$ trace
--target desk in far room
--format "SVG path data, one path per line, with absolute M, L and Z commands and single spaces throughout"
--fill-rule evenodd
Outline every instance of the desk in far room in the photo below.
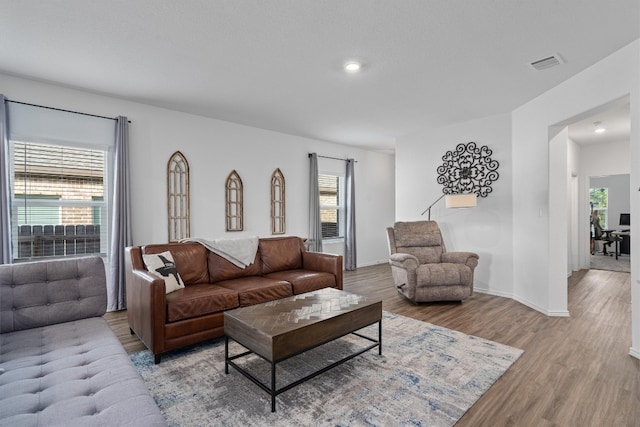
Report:
M 616 261 L 621 253 L 630 255 L 630 234 L 631 234 L 630 230 L 626 230 L 622 231 L 612 231 L 611 234 L 615 239 L 615 255 Z

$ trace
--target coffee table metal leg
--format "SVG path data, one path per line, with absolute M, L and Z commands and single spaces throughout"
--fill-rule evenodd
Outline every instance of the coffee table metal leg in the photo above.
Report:
M 378 322 L 379 326 L 379 334 L 378 343 L 379 351 L 379 355 L 382 355 L 382 319 Z
M 270 388 L 264 381 L 264 383 L 252 374 L 235 363 L 235 360 L 254 353 L 250 350 L 229 357 L 229 337 L 225 335 L 225 373 L 229 373 L 229 365 L 231 365 L 239 372 L 271 396 L 271 412 L 276 412 L 276 396 L 321 374 L 362 354 L 378 346 L 380 356 L 382 353 L 382 318 L 378 322 L 378 340 L 368 336 L 362 335 L 356 331 L 350 333 L 370 341 L 372 344 L 348 356 L 336 361 L 325 367 L 293 382 L 279 389 L 276 388 L 276 367 L 277 363 L 269 360 L 263 357 L 264 360 L 268 361 L 271 365 L 271 384 Z M 308 348 L 311 349 L 318 346 Z
M 275 362 L 271 362 L 271 412 L 275 412 L 276 410 L 276 401 L 275 403 L 276 395 L 276 364 Z
M 225 335 L 225 374 L 229 374 L 229 362 L 228 364 L 229 358 L 229 337 Z

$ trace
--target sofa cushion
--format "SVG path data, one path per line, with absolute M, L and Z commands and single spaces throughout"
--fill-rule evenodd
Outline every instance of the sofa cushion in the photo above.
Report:
M 2 333 L 43 326 L 55 323 L 61 323 L 93 316 L 101 316 L 105 313 L 107 304 L 107 294 L 104 262 L 99 256 L 0 265 L 0 329 Z
M 432 221 L 415 221 L 411 222 L 395 222 L 393 230 L 396 252 L 409 254 L 414 256 L 419 259 L 420 264 L 435 263 L 441 262 L 441 255 L 445 252 L 445 248 L 440 231 L 436 222 Z
M 394 225 L 394 231 L 396 247 L 419 247 L 442 246 L 442 237 L 437 223 L 430 221 L 413 221 L 411 222 L 396 222 Z
M 0 377 L 0 426 L 160 426 L 167 425 L 154 400 L 149 394 L 144 384 L 119 341 L 102 317 L 85 319 L 4 334 L 0 334 L 0 365 L 5 371 Z
M 257 252 L 253 263 L 245 268 L 241 268 L 217 254 L 209 251 L 208 256 L 208 262 L 209 282 L 214 283 L 219 281 L 251 276 L 260 276 L 262 271 L 260 261 L 259 252 Z
M 185 287 L 185 286 L 176 268 L 174 260 L 170 251 L 166 251 L 158 254 L 146 254 L 142 255 L 145 266 L 150 273 L 164 280 L 165 284 L 165 293 L 170 293 Z
M 296 269 L 298 270 L 291 270 L 276 272 L 266 275 L 265 277 L 289 282 L 292 286 L 295 295 L 313 291 L 327 287 L 336 287 L 335 276 L 330 273 Z
M 468 286 L 472 284 L 473 276 L 473 272 L 471 268 L 464 264 L 442 263 L 428 264 L 420 265 L 416 270 L 417 287 L 429 286 L 428 287 L 440 286 L 459 285 Z
M 238 293 L 239 302 L 240 306 L 246 306 L 274 300 L 287 297 L 293 295 L 291 284 L 289 282 L 258 276 L 241 278 L 217 282 L 216 285 L 232 290 Z
M 304 250 L 304 245 L 302 239 L 298 237 L 293 236 L 291 237 L 286 237 L 266 238 L 260 239 L 259 246 L 259 250 L 262 263 L 262 274 L 264 275 L 279 271 L 297 269 L 302 268 L 302 253 Z
M 173 322 L 239 307 L 238 292 L 212 284 L 205 283 L 191 285 L 170 294 L 166 295 L 167 307 L 167 322 Z
M 440 263 L 443 251 L 441 246 L 425 247 L 418 246 L 420 247 L 397 247 L 397 253 L 402 253 L 409 254 L 415 256 L 419 260 L 420 264 Z
M 173 257 L 179 274 L 185 285 L 189 285 L 209 282 L 209 278 L 207 266 L 207 258 L 208 250 L 200 244 L 187 242 L 185 243 L 153 244 L 142 247 L 142 254 L 158 254 L 166 251 L 170 251 Z

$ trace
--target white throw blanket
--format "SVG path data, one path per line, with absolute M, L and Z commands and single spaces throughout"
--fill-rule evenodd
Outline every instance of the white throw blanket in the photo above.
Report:
M 211 251 L 219 255 L 241 268 L 245 268 L 253 263 L 258 247 L 259 240 L 257 236 L 251 236 L 246 238 L 228 239 L 189 238 L 180 240 L 180 242 L 196 242 L 201 244 Z

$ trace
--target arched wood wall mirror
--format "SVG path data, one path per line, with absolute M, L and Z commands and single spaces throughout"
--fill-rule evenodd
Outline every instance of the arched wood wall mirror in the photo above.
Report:
M 225 183 L 226 193 L 226 231 L 243 231 L 243 184 L 241 179 L 237 172 L 234 169 L 228 176 Z
M 168 238 L 169 242 L 176 242 L 182 239 L 190 237 L 190 200 L 189 177 L 189 165 L 185 157 L 180 151 L 176 151 L 170 158 L 167 165 L 167 190 L 168 212 Z
M 278 167 L 273 173 L 271 179 L 271 222 L 272 234 L 284 234 L 286 229 L 286 211 L 285 188 L 285 179 L 281 170 Z

